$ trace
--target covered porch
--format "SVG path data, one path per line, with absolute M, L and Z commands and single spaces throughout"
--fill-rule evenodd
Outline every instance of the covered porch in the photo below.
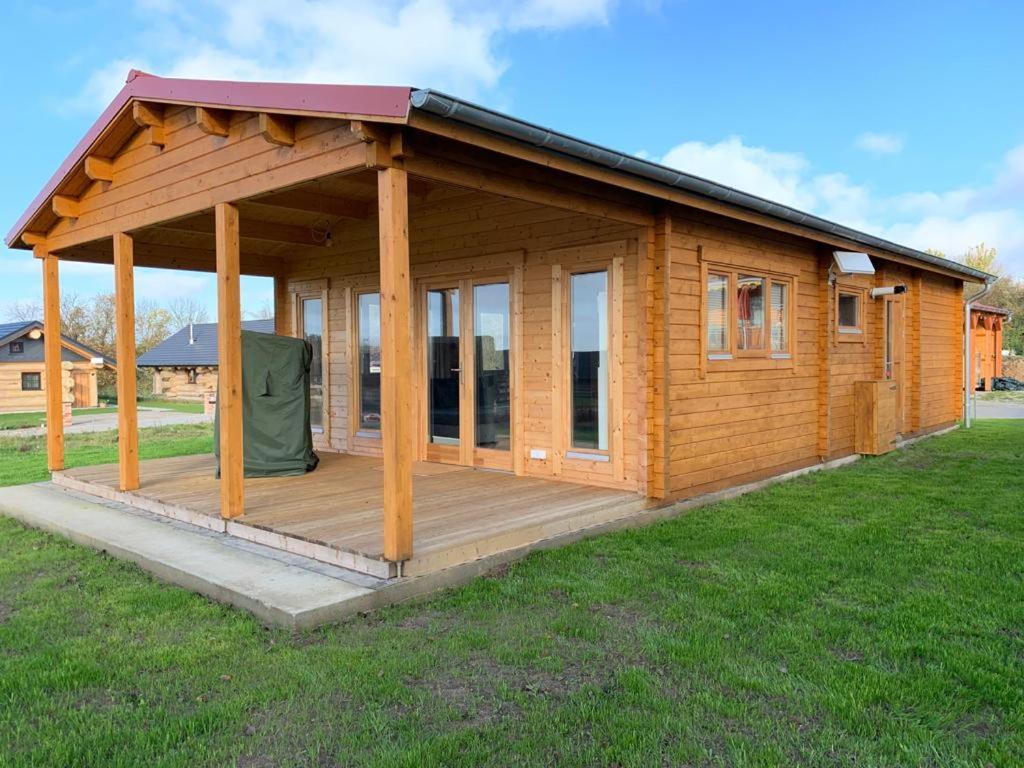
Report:
M 92 495 L 381 578 L 424 575 L 503 552 L 525 548 L 548 539 L 566 539 L 582 531 L 636 515 L 649 507 L 648 501 L 634 493 L 583 486 L 452 465 L 416 461 L 412 466 L 414 555 L 399 565 L 385 558 L 383 526 L 384 476 L 382 460 L 373 457 L 325 453 L 317 471 L 300 477 L 245 478 L 246 515 L 232 520 L 222 519 L 219 481 L 214 478 L 214 460 L 207 454 L 143 461 L 139 488 L 121 491 L 117 464 L 76 468 L 53 473 L 55 484 Z
M 529 166 L 519 145 L 477 131 L 457 132 L 432 116 L 409 114 L 407 90 L 290 87 L 282 93 L 235 83 L 172 81 L 135 74 L 11 233 L 42 264 L 45 323 L 59 325 L 60 265 L 69 262 L 113 264 L 116 301 L 120 462 L 105 467 L 66 468 L 55 386 L 60 350 L 47 346 L 48 462 L 57 484 L 383 577 L 427 572 L 596 525 L 645 509 L 664 494 L 668 402 L 664 387 L 667 356 L 655 345 L 670 318 L 646 302 L 658 258 L 667 259 L 667 239 L 658 233 L 649 200 L 563 168 Z M 136 266 L 216 273 L 217 293 L 221 479 L 214 479 L 212 456 L 139 462 L 136 393 L 134 286 Z M 239 280 L 245 274 L 274 279 L 276 334 L 316 338 L 319 469 L 304 478 L 244 479 Z M 584 318 L 592 344 L 573 359 L 572 281 L 595 274 Z M 486 389 L 495 417 L 485 423 L 478 394 Z M 573 371 L 587 369 L 589 388 L 574 388 Z M 439 298 L 439 328 L 433 328 L 432 299 Z M 373 321 L 376 335 L 368 341 L 362 327 Z

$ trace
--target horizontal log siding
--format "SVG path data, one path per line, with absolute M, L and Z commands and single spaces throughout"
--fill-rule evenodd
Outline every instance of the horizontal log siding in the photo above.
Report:
M 818 461 L 818 427 L 818 259 L 814 246 L 794 239 L 766 236 L 741 225 L 730 227 L 687 218 L 681 213 L 673 216 L 670 333 L 671 394 L 670 401 L 670 496 L 692 496 Z M 789 365 L 775 361 L 739 359 L 709 367 L 703 379 L 700 373 L 701 285 L 698 247 L 707 261 L 796 275 L 797 281 L 795 344 L 795 364 Z

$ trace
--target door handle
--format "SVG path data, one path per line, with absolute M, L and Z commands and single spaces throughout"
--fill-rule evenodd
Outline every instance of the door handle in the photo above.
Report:
M 453 372 L 461 372 L 462 369 L 460 368 L 451 368 L 450 371 Z

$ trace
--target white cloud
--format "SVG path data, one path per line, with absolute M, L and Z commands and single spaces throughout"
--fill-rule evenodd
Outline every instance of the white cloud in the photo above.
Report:
M 935 248 L 955 257 L 981 241 L 998 248 L 1000 261 L 1010 273 L 1024 277 L 1024 144 L 1007 151 L 990 185 L 938 191 L 911 191 L 894 195 L 879 195 L 841 173 L 816 173 L 810 162 L 801 154 L 748 145 L 735 135 L 716 143 L 686 142 L 669 150 L 659 162 L 832 220 L 919 249 Z
M 904 146 L 904 139 L 900 136 L 892 134 L 872 132 L 868 131 L 861 134 L 856 138 L 854 143 L 857 148 L 876 155 L 891 155 L 900 153 Z
M 277 81 L 408 85 L 449 89 L 469 98 L 496 86 L 507 65 L 498 51 L 502 36 L 532 30 L 554 31 L 582 25 L 607 24 L 613 0 L 499 0 L 485 5 L 467 0 L 380 0 L 371 3 L 349 0 L 249 0 L 241 4 L 232 0 L 213 0 L 181 5 L 157 0 L 136 0 L 146 30 L 141 36 L 139 59 L 120 58 L 91 73 L 74 107 L 94 110 L 104 107 L 123 84 L 127 71 L 133 67 L 172 77 Z

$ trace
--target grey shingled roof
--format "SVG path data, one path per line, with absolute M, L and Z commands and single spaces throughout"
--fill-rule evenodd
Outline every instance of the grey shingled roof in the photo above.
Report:
M 22 321 L 0 324 L 0 345 L 19 339 L 35 328 L 44 330 L 44 324 L 38 320 Z M 64 345 L 73 345 L 85 352 L 91 357 L 98 358 L 103 358 L 105 364 L 113 366 L 117 364 L 115 359 L 100 352 L 79 341 L 62 334 L 61 338 Z
M 216 323 L 202 323 L 192 325 L 193 344 L 189 343 L 190 335 L 188 326 L 186 326 L 141 356 L 136 363 L 141 367 L 190 366 L 218 366 L 218 336 Z M 273 334 L 275 329 L 274 319 L 242 321 L 242 330 Z

